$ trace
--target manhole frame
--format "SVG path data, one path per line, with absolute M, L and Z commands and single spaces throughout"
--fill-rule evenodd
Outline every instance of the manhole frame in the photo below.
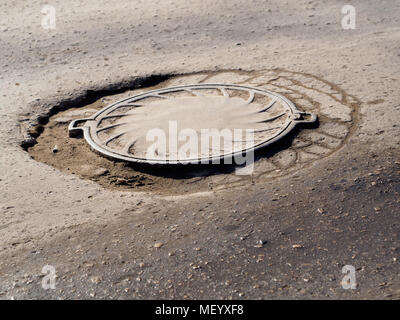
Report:
M 232 84 L 216 84 L 208 83 L 206 84 L 197 84 L 177 86 L 158 89 L 148 91 L 119 100 L 103 108 L 88 118 L 82 118 L 71 121 L 68 127 L 69 135 L 73 137 L 83 132 L 83 136 L 89 145 L 95 152 L 112 160 L 123 161 L 132 163 L 158 165 L 177 165 L 215 163 L 223 163 L 228 160 L 238 156 L 264 148 L 276 142 L 285 136 L 299 124 L 304 123 L 313 123 L 318 119 L 314 113 L 299 111 L 291 101 L 284 96 L 275 92 L 266 89 Z M 126 156 L 106 149 L 94 141 L 91 135 L 91 125 L 78 126 L 80 123 L 92 121 L 96 121 L 104 113 L 108 114 L 119 108 L 121 104 L 127 101 L 133 102 L 147 97 L 170 92 L 186 91 L 191 89 L 214 89 L 247 90 L 247 91 L 275 97 L 276 100 L 281 100 L 289 108 L 288 123 L 276 135 L 256 145 L 246 149 L 217 156 L 211 156 L 207 158 L 187 159 L 182 160 L 156 159 L 150 159 Z

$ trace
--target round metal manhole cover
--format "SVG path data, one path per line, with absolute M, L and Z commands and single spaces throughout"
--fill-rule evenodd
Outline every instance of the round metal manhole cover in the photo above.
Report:
M 280 94 L 264 89 L 240 85 L 214 84 L 198 84 L 173 87 L 149 91 L 126 98 L 110 105 L 97 112 L 91 117 L 72 121 L 69 126 L 71 136 L 82 130 L 85 138 L 92 149 L 109 158 L 131 162 L 155 164 L 173 164 L 226 163 L 228 159 L 268 146 L 289 133 L 297 124 L 316 121 L 316 114 L 299 111 L 293 103 Z

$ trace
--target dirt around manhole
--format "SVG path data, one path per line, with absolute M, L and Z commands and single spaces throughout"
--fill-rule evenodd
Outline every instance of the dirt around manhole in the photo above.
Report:
M 299 170 L 313 162 L 329 155 L 341 147 L 352 132 L 358 117 L 359 100 L 345 92 L 335 85 L 313 75 L 276 69 L 253 72 L 247 71 L 230 71 L 208 72 L 173 76 L 155 86 L 133 90 L 100 98 L 94 103 L 78 108 L 73 107 L 51 116 L 38 137 L 34 146 L 28 148 L 29 154 L 36 160 L 52 166 L 63 172 L 78 175 L 83 178 L 95 181 L 106 188 L 136 191 L 150 191 L 165 194 L 180 194 L 211 190 L 216 190 L 273 178 Z M 219 166 L 195 167 L 182 166 L 166 170 L 152 166 L 139 168 L 122 162 L 116 162 L 100 156 L 92 151 L 84 139 L 69 138 L 68 125 L 72 120 L 89 116 L 113 102 L 145 91 L 174 86 L 200 83 L 218 83 L 237 84 L 267 89 L 285 96 L 293 102 L 299 110 L 318 114 L 319 126 L 314 128 L 301 127 L 284 139 L 267 149 L 257 153 L 253 174 L 249 176 L 236 175 L 232 168 Z

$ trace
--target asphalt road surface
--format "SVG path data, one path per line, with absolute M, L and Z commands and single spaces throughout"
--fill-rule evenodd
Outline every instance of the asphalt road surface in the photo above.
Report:
M 399 77 L 400 55 L 400 1 L 351 1 L 355 11 L 355 29 L 342 28 L 343 8 L 347 1 L 184 1 L 53 1 L 45 8 L 42 1 L 15 0 L 0 3 L 0 299 L 42 298 L 46 299 L 157 298 L 214 299 L 400 299 L 399 259 L 400 247 L 399 227 L 400 105 Z M 231 184 L 232 172 L 219 189 L 208 183 L 180 189 L 185 179 L 156 180 L 160 187 L 155 190 L 137 187 L 113 188 L 35 159 L 27 152 L 47 130 L 42 128 L 58 106 L 75 109 L 112 94 L 154 85 L 159 74 L 172 79 L 178 74 L 217 73 L 223 70 L 258 72 L 265 70 L 284 70 L 294 78 L 309 75 L 320 82 L 308 82 L 321 109 L 349 130 L 332 151 L 298 167 L 282 166 L 282 174 L 246 178 Z M 334 105 L 321 98 L 326 90 L 335 89 L 341 95 L 351 97 L 352 103 L 340 97 Z M 354 271 L 355 289 L 343 289 L 344 266 Z M 46 287 L 46 272 L 56 273 L 54 289 Z M 278 146 L 278 157 L 290 146 Z M 328 119 L 321 110 L 321 126 Z M 291 81 L 287 90 L 301 84 Z M 267 80 L 270 86 L 281 78 Z M 223 80 L 237 83 L 228 76 Z

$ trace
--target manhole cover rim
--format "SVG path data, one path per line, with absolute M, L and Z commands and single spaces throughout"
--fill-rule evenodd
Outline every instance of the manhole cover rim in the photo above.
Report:
M 90 117 L 77 119 L 70 122 L 68 130 L 71 137 L 83 131 L 83 136 L 92 149 L 100 154 L 110 159 L 143 164 L 173 165 L 182 164 L 191 164 L 210 163 L 216 161 L 224 161 L 233 157 L 260 149 L 272 144 L 279 140 L 290 132 L 297 124 L 304 123 L 311 123 L 316 121 L 317 117 L 315 114 L 298 110 L 292 101 L 282 95 L 267 89 L 233 84 L 211 83 L 205 84 L 195 84 L 176 86 L 152 90 L 140 93 L 136 95 L 121 99 L 101 109 Z M 133 156 L 129 156 L 108 150 L 97 143 L 93 138 L 90 130 L 92 126 L 91 124 L 104 114 L 108 115 L 120 107 L 120 104 L 138 101 L 147 97 L 164 93 L 182 91 L 190 89 L 217 89 L 246 90 L 250 92 L 271 96 L 281 100 L 288 108 L 289 114 L 286 123 L 276 135 L 258 144 L 246 149 L 217 156 L 201 157 L 193 159 L 150 159 Z M 77 124 L 85 122 L 82 127 Z M 307 115 L 307 119 L 302 118 Z

